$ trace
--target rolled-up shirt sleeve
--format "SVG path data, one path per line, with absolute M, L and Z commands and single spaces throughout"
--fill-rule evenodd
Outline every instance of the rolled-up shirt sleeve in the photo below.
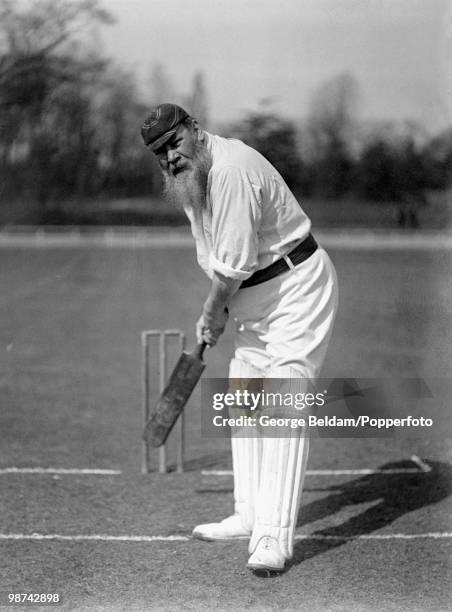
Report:
M 247 174 L 238 167 L 227 166 L 218 170 L 212 180 L 210 190 L 210 196 L 212 211 L 212 249 L 209 259 L 210 268 L 226 277 L 241 280 L 248 278 L 255 270 L 257 266 L 258 250 L 258 233 L 261 221 L 261 203 Z

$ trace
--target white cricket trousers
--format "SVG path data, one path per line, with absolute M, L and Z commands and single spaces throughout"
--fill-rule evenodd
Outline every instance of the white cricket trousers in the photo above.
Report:
M 333 264 L 325 251 L 320 247 L 308 259 L 275 278 L 255 286 L 239 290 L 230 302 L 229 311 L 236 324 L 235 353 L 230 365 L 229 377 L 233 379 L 242 378 L 270 378 L 291 379 L 291 392 L 307 392 L 307 383 L 302 379 L 313 379 L 319 376 L 332 332 L 338 301 L 337 279 Z M 254 551 L 260 539 L 265 536 L 275 537 L 279 541 L 282 553 L 289 559 L 293 554 L 293 542 L 309 448 L 307 432 L 301 429 L 289 429 L 281 437 L 265 437 L 255 429 L 249 438 L 232 435 L 232 446 L 235 512 L 240 515 L 244 526 L 251 531 L 250 554 Z

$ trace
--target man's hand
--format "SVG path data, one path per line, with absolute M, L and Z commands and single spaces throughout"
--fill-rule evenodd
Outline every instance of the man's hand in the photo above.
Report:
M 210 346 L 214 346 L 223 332 L 225 328 L 228 317 L 227 309 L 226 308 L 222 311 L 215 313 L 203 312 L 196 324 L 196 335 L 198 343 L 205 342 Z

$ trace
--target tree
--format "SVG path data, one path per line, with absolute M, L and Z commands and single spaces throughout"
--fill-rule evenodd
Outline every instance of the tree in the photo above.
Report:
M 315 93 L 312 99 L 307 131 L 309 160 L 313 172 L 316 192 L 329 197 L 341 197 L 350 189 L 352 173 L 354 162 L 353 144 L 355 125 L 355 117 L 358 95 L 358 87 L 354 78 L 348 74 L 342 74 L 323 84 Z
M 425 159 L 425 163 L 428 169 L 429 179 L 429 186 L 433 189 L 447 189 L 452 187 L 452 128 L 448 128 L 428 141 L 425 145 L 422 152 Z
M 157 62 L 152 65 L 150 75 L 150 100 L 151 106 L 172 101 L 174 97 L 174 90 L 169 77 L 166 72 L 165 67 L 159 62 Z
M 93 66 L 92 57 L 88 57 L 83 61 L 75 57 L 77 49 L 74 45 L 74 37 L 81 32 L 86 24 L 95 20 L 105 23 L 111 23 L 111 16 L 98 6 L 97 0 L 61 0 L 57 3 L 50 0 L 35 0 L 28 10 L 19 11 L 10 0 L 0 0 L 0 102 L 4 110 L 13 105 L 26 106 L 41 104 L 52 89 L 61 82 L 74 79 L 74 67 L 78 67 L 77 75 Z
M 426 191 L 431 184 L 431 174 L 423 148 L 421 134 L 417 126 L 406 124 L 392 124 L 369 137 L 362 150 L 356 174 L 358 191 L 363 197 L 380 202 L 391 202 L 396 208 L 398 225 L 402 227 L 408 226 L 414 228 L 419 227 L 419 213 L 421 208 L 427 205 Z
M 152 164 L 153 157 L 143 145 L 138 128 L 149 110 L 138 101 L 135 81 L 132 75 L 115 67 L 111 67 L 105 80 L 100 102 L 96 111 L 96 121 L 101 127 L 97 134 L 97 143 L 100 153 L 98 163 L 98 172 L 101 178 L 102 190 L 114 196 L 139 195 L 155 190 L 160 177 L 158 164 Z
M 304 174 L 301 159 L 297 148 L 295 127 L 291 121 L 281 118 L 269 110 L 264 109 L 257 112 L 251 112 L 241 121 L 233 125 L 229 130 L 230 135 L 239 138 L 257 150 L 273 164 L 283 177 L 291 189 L 302 188 Z
M 6 181 L 15 186 L 15 168 L 21 171 L 22 184 L 29 184 L 37 193 L 38 199 L 44 203 L 50 194 L 53 182 L 61 177 L 55 170 L 61 170 L 61 160 L 73 160 L 65 174 L 72 177 L 71 186 L 77 185 L 77 193 L 84 189 L 89 172 L 88 165 L 92 158 L 87 152 L 93 141 L 93 127 L 91 123 L 91 100 L 89 90 L 95 86 L 106 65 L 103 59 L 86 52 L 78 41 L 88 23 L 112 23 L 112 17 L 101 8 L 97 0 L 62 0 L 57 3 L 50 0 L 35 0 L 26 6 L 6 0 L 0 0 L 0 99 L 1 125 L 5 127 L 1 146 L 3 173 Z M 22 152 L 19 167 L 14 152 L 18 150 Z
M 358 183 L 357 187 L 359 192 L 364 198 L 377 201 L 386 201 L 391 200 L 397 197 L 395 186 L 395 178 L 397 174 L 397 167 L 396 169 L 397 158 L 395 152 L 389 143 L 381 138 L 371 140 L 364 145 L 361 155 L 359 165 L 357 171 Z
M 208 109 L 207 96 L 203 73 L 201 71 L 197 71 L 194 75 L 192 85 L 192 91 L 187 100 L 187 111 L 198 120 L 199 124 L 205 128 L 208 128 Z

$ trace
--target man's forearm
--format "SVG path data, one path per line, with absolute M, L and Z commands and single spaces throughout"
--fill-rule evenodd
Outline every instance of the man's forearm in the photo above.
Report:
M 228 278 L 218 274 L 219 273 L 214 273 L 210 290 L 207 298 L 204 304 L 203 311 L 204 316 L 207 320 L 216 316 L 224 311 L 233 295 L 238 291 L 242 281 Z
M 223 333 L 228 317 L 227 307 L 231 298 L 238 291 L 242 281 L 230 279 L 216 273 L 214 273 L 210 290 L 204 305 L 202 314 L 196 325 L 197 342 L 205 341 L 209 346 L 214 346 L 218 340 L 219 336 Z

